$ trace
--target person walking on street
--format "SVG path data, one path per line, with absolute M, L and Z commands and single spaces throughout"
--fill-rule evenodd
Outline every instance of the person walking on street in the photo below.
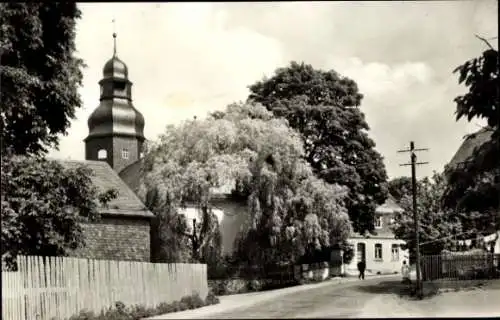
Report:
M 406 283 L 411 284 L 410 275 L 410 268 L 407 264 L 406 261 L 403 261 L 403 266 L 402 264 L 401 272 L 403 280 L 402 279 L 403 283 Z
M 360 261 L 357 265 L 359 273 L 359 277 L 358 278 L 362 280 L 364 280 L 365 276 L 364 274 L 365 272 L 366 265 L 364 261 Z

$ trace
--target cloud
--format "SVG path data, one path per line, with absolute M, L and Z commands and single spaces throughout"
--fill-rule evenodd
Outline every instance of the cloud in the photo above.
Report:
M 361 107 L 371 128 L 370 134 L 383 156 L 390 176 L 407 175 L 407 168 L 398 165 L 406 160 L 395 152 L 413 140 L 418 144 L 431 149 L 425 156 L 431 164 L 418 169 L 423 176 L 441 169 L 457 149 L 465 133 L 477 130 L 477 123 L 455 122 L 453 97 L 464 91 L 452 71 L 455 67 L 484 50 L 484 44 L 475 38 L 474 34 L 490 37 L 497 35 L 498 21 L 496 0 L 477 1 L 375 2 L 176 3 L 90 3 L 80 4 L 84 17 L 79 21 L 76 41 L 79 54 L 86 62 L 83 87 L 80 91 L 85 107 L 78 111 L 68 136 L 62 137 L 60 151 L 51 153 L 56 157 L 84 159 L 83 139 L 88 134 L 86 119 L 99 102 L 99 82 L 103 65 L 112 55 L 112 18 L 116 19 L 119 57 L 127 63 L 133 87 L 134 104 L 146 118 L 145 135 L 152 140 L 168 125 L 194 116 L 203 117 L 207 112 L 224 108 L 228 103 L 246 99 L 248 92 L 247 86 L 294 60 L 312 64 L 316 68 L 333 69 L 355 80 L 364 96 Z
M 414 85 L 425 85 L 430 81 L 433 75 L 433 71 L 425 62 L 409 62 L 401 64 L 396 64 L 392 66 L 378 62 L 373 62 L 365 63 L 359 58 L 354 57 L 347 59 L 339 59 L 331 58 L 327 65 L 335 66 L 335 70 L 341 74 L 350 78 L 357 82 L 361 92 L 370 96 L 379 96 L 391 92 L 405 90 Z
M 116 18 L 118 56 L 129 66 L 129 78 L 133 83 L 133 99 L 135 107 L 142 112 L 146 120 L 145 135 L 152 140 L 164 130 L 165 125 L 196 116 L 203 116 L 211 111 L 225 108 L 226 104 L 246 98 L 248 85 L 273 71 L 276 67 L 284 63 L 281 45 L 279 41 L 244 27 L 225 28 L 227 13 L 223 10 L 215 10 L 213 4 L 147 4 L 130 3 L 126 4 L 81 4 L 83 17 L 79 23 L 76 42 L 79 56 L 83 58 L 88 66 L 84 71 L 83 87 L 80 91 L 85 107 L 78 111 L 68 136 L 61 137 L 60 150 L 50 153 L 54 157 L 84 159 L 84 146 L 82 141 L 88 133 L 85 121 L 99 102 L 99 81 L 102 75 L 101 69 L 112 54 L 112 19 Z

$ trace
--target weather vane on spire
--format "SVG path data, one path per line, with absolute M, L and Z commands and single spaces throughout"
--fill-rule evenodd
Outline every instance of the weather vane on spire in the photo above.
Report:
M 116 36 L 117 38 L 116 29 L 116 25 L 114 17 L 112 21 L 113 25 L 113 35 L 114 45 L 113 56 L 116 56 Z

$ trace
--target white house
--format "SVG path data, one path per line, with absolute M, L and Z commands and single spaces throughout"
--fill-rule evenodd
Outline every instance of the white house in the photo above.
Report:
M 495 233 L 492 234 L 485 237 L 484 236 L 484 241 L 487 245 L 488 249 L 496 254 L 500 254 L 500 230 Z
M 369 274 L 379 274 L 399 273 L 404 260 L 409 261 L 409 254 L 408 250 L 403 250 L 400 246 L 406 242 L 396 238 L 390 228 L 391 224 L 394 223 L 395 214 L 402 211 L 402 208 L 398 206 L 393 198 L 389 197 L 385 203 L 376 209 L 375 220 L 375 227 L 376 235 L 372 234 L 362 235 L 358 233 L 352 235 L 348 240 L 354 247 L 354 257 L 350 263 L 344 266 L 345 273 L 350 274 L 354 274 L 358 273 L 357 266 L 358 262 L 364 260 L 366 264 L 366 272 Z

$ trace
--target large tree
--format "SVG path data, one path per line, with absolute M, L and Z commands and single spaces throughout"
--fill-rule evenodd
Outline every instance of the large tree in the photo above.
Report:
M 408 196 L 412 194 L 412 182 L 410 177 L 398 177 L 393 179 L 388 182 L 388 191 L 391 196 L 399 203 L 405 196 Z
M 214 188 L 229 186 L 233 188 L 233 198 L 248 201 L 247 212 L 240 213 L 248 216 L 238 239 L 236 252 L 238 260 L 256 263 L 274 262 L 285 259 L 292 259 L 304 254 L 309 245 L 315 248 L 345 242 L 350 232 L 349 220 L 342 203 L 344 191 L 343 187 L 328 184 L 314 177 L 309 165 L 302 159 L 304 154 L 301 139 L 282 119 L 276 119 L 264 107 L 250 104 L 232 104 L 223 112 L 217 112 L 203 120 L 189 120 L 178 126 L 168 126 L 165 132 L 146 154 L 140 193 L 146 204 L 154 213 L 173 223 L 167 225 L 176 232 L 169 233 L 160 229 L 162 241 L 180 241 L 179 235 L 186 231 L 187 222 L 178 210 L 188 203 L 196 205 L 200 210 L 200 260 L 204 257 L 203 250 L 216 247 L 217 219 L 211 212 L 211 199 Z M 178 258 L 174 252 L 170 252 L 170 258 Z
M 67 133 L 71 120 L 75 118 L 75 110 L 81 106 L 81 100 L 77 91 L 82 79 L 81 69 L 83 65 L 82 60 L 75 57 L 75 31 L 76 21 L 81 15 L 76 3 L 64 2 L 44 2 L 36 3 L 6 2 L 0 4 L 0 47 L 1 51 L 0 80 L 1 109 L 0 114 L 1 136 L 1 150 L 4 155 L 7 151 L 16 154 L 37 154 L 45 152 L 49 147 L 58 147 L 58 135 Z
M 52 255 L 64 255 L 71 249 L 84 245 L 80 222 L 98 219 L 96 208 L 99 202 L 105 203 L 115 196 L 115 190 L 104 190 L 100 195 L 91 182 L 91 172 L 85 168 L 65 169 L 59 162 L 43 160 L 48 147 L 57 147 L 59 135 L 65 133 L 75 115 L 75 109 L 81 107 L 81 102 L 77 89 L 81 82 L 83 61 L 75 57 L 75 25 L 80 13 L 75 3 L 26 3 L 6 2 L 0 4 L 1 50 L 0 77 L 0 103 L 2 191 L 1 200 L 2 230 L 2 258 L 12 258 L 17 254 Z
M 12 157 L 2 157 L 1 164 L 2 177 L 1 182 L 1 225 L 2 257 L 10 266 L 18 254 L 46 256 L 54 256 L 65 255 L 72 250 L 85 245 L 80 223 L 98 220 L 98 205 L 105 205 L 116 196 L 116 191 L 108 190 L 101 193 L 92 183 L 91 178 L 93 174 L 89 169 L 83 167 L 77 168 L 65 168 L 61 163 L 32 157 L 16 156 Z
M 272 77 L 258 82 L 250 86 L 251 93 L 249 99 L 261 103 L 276 116 L 286 118 L 291 126 L 301 134 L 305 150 L 305 158 L 318 176 L 328 182 L 347 186 L 350 190 L 346 203 L 350 217 L 356 232 L 373 231 L 374 212 L 377 206 L 383 203 L 387 196 L 386 182 L 387 177 L 382 157 L 375 149 L 375 144 L 368 134 L 369 127 L 360 108 L 362 97 L 355 82 L 339 74 L 333 70 L 326 71 L 314 69 L 311 65 L 293 62 L 288 67 L 278 69 Z
M 467 239 L 470 234 L 464 233 L 462 226 L 460 217 L 454 211 L 443 208 L 441 199 L 446 186 L 446 180 L 443 174 L 435 172 L 431 178 L 426 177 L 417 183 L 417 193 L 418 217 L 420 226 L 419 235 L 421 244 L 420 249 L 422 254 L 438 254 L 444 249 L 448 249 L 456 244 L 455 240 Z M 391 227 L 394 232 L 396 237 L 406 241 L 406 245 L 410 251 L 410 256 L 414 258 L 415 248 L 415 229 L 413 216 L 412 193 L 404 193 L 399 202 L 404 211 L 396 216 L 395 222 Z
M 469 213 L 469 223 L 472 223 L 479 233 L 488 233 L 498 229 L 500 224 L 500 114 L 498 81 L 499 77 L 499 57 L 498 50 L 493 48 L 485 39 L 477 37 L 485 42 L 488 47 L 480 56 L 467 61 L 453 71 L 459 75 L 459 83 L 467 86 L 467 92 L 455 98 L 456 106 L 456 120 L 466 118 L 469 122 L 475 118 L 481 118 L 487 120 L 487 127 L 483 129 L 491 133 L 490 139 L 476 148 L 465 162 L 457 166 L 447 168 L 448 187 L 444 197 L 446 206 Z

